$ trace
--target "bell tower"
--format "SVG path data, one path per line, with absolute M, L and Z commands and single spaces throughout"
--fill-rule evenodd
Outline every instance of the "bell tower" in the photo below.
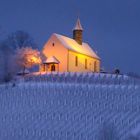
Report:
M 80 19 L 78 18 L 75 26 L 73 30 L 73 38 L 78 44 L 82 45 L 82 39 L 83 29 L 80 22 Z

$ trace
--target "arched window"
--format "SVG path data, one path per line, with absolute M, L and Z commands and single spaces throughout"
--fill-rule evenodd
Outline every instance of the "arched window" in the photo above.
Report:
M 98 71 L 97 70 L 97 62 L 95 60 L 94 65 L 94 72 Z
M 87 69 L 87 59 L 85 59 L 85 69 Z
M 76 56 L 75 59 L 75 66 L 78 66 L 78 56 Z
M 55 43 L 53 41 L 52 46 L 55 46 Z

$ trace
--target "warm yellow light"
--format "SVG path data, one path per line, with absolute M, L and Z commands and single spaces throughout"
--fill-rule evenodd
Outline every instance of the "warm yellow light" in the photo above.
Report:
M 33 57 L 31 58 L 32 62 L 36 63 L 40 63 L 41 61 L 41 60 L 35 57 Z

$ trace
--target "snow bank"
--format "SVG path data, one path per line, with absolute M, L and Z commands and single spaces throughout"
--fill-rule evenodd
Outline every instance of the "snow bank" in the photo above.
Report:
M 116 130 L 116 135 L 118 135 L 119 140 L 123 140 L 127 139 L 131 132 L 136 126 L 140 120 L 140 95 L 139 97 L 140 90 L 140 85 L 128 84 L 120 85 L 112 82 L 108 85 L 103 82 L 98 82 L 95 84 L 89 84 L 89 81 L 86 79 L 87 75 L 89 79 L 93 76 L 95 81 L 100 77 L 97 74 L 88 76 L 87 74 L 83 75 L 77 75 L 77 78 L 82 77 L 83 80 L 81 84 L 80 79 L 75 79 L 75 74 L 70 75 L 68 74 L 61 74 L 59 78 L 54 75 L 50 74 L 51 76 L 46 75 L 40 76 L 39 80 L 33 77 L 27 82 L 22 82 L 13 87 L 10 85 L 6 87 L 5 85 L 0 86 L 0 139 L 5 140 L 34 140 L 47 140 L 67 140 L 71 139 L 74 140 L 98 140 L 98 136 L 101 134 L 100 127 L 105 123 L 113 123 Z M 112 131 L 107 131 L 107 135 L 112 135 Z M 64 79 L 68 82 L 59 82 Z M 46 79 L 48 80 L 46 83 Z M 75 80 L 75 82 L 71 81 Z

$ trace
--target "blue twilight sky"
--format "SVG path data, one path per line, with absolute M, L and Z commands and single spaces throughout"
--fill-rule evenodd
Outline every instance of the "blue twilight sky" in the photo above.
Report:
M 140 18 L 140 0 L 0 0 L 0 39 L 2 39 L 12 32 L 19 30 L 23 30 L 29 32 L 38 44 L 40 49 L 41 49 L 50 36 L 54 32 L 72 37 L 72 30 L 75 24 L 77 16 L 78 15 L 80 16 L 81 22 L 84 29 L 84 41 L 89 43 L 98 53 L 102 60 L 102 66 L 107 70 L 111 70 L 115 68 L 118 68 L 125 73 L 130 72 L 136 72 L 140 74 Z

